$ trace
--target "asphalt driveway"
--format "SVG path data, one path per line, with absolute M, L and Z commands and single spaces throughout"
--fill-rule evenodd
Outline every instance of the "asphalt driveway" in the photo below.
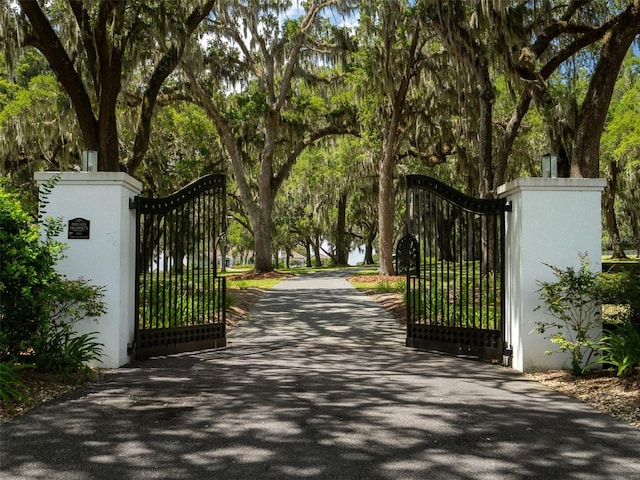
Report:
M 559 395 L 509 369 L 458 358 L 404 348 L 404 331 L 377 304 L 351 287 L 344 272 L 325 272 L 286 280 L 267 293 L 253 308 L 249 320 L 228 334 L 228 349 L 147 360 L 120 369 L 103 381 L 35 409 L 0 426 L 0 479 L 463 479 L 640 479 L 640 432 L 573 399 Z

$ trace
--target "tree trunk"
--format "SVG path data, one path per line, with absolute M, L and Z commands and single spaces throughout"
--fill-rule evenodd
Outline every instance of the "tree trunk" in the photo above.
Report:
M 378 203 L 379 225 L 379 246 L 380 262 L 379 275 L 395 275 L 393 260 L 394 247 L 393 242 L 394 230 L 394 197 L 393 180 L 396 144 L 399 134 L 402 113 L 407 96 L 411 80 L 415 73 L 414 69 L 418 61 L 417 54 L 422 22 L 417 20 L 413 28 L 412 39 L 409 49 L 409 60 L 405 67 L 399 84 L 393 95 L 388 95 L 391 113 L 389 123 L 385 133 L 385 144 L 379 172 L 379 199 Z M 384 68 L 391 68 L 388 64 Z M 394 76 L 390 71 L 390 77 Z
M 632 231 L 634 235 L 636 252 L 636 256 L 640 258 L 640 222 L 636 218 L 635 221 L 632 221 Z
M 479 149 L 480 153 L 479 164 L 480 194 L 481 198 L 491 198 L 494 194 L 495 187 L 494 183 L 494 172 L 492 158 L 492 144 L 493 122 L 492 113 L 494 98 L 493 88 L 488 69 L 484 64 L 478 64 L 477 69 L 478 81 L 481 87 L 480 96 L 480 102 Z
M 100 104 L 100 110 L 98 120 L 99 139 L 98 146 L 98 170 L 108 172 L 116 172 L 120 170 L 119 144 L 118 137 L 116 108 L 117 100 L 120 90 L 120 74 L 121 68 L 115 66 L 112 70 L 105 68 L 104 80 L 110 86 L 107 88 L 103 88 Z
M 457 218 L 459 213 L 459 209 L 455 209 L 447 215 L 443 210 L 438 213 L 437 228 L 437 233 L 436 240 L 438 245 L 439 259 L 441 261 L 452 262 L 456 260 L 454 246 L 456 242 L 455 235 L 455 227 Z
M 604 38 L 601 54 L 591 79 L 587 93 L 579 114 L 579 122 L 573 148 L 571 166 L 571 177 L 578 178 L 597 178 L 599 174 L 600 141 L 615 84 L 619 70 L 628 50 L 640 31 L 640 0 L 634 0 L 624 13 L 620 15 L 620 20 Z
M 314 243 L 315 265 L 315 267 L 321 267 L 322 265 L 320 242 L 320 240 L 319 236 L 316 236 Z
M 394 250 L 393 239 L 394 201 L 393 182 L 393 155 L 391 151 L 386 153 L 380 169 L 379 190 L 379 246 L 380 262 L 379 275 L 395 275 L 392 255 Z M 389 145 L 389 149 L 392 150 L 392 145 Z
M 612 258 L 624 259 L 626 256 L 620 237 L 615 210 L 615 203 L 617 191 L 617 184 L 619 171 L 617 162 L 613 161 L 610 166 L 610 175 L 607 179 L 607 185 L 603 197 L 603 207 L 605 219 L 605 227 L 609 235 L 610 240 L 612 244 Z
M 506 180 L 506 172 L 508 163 L 508 159 L 521 124 L 524 117 L 528 111 L 531 103 L 532 97 L 528 91 L 523 93 L 521 98 L 507 125 L 498 148 L 494 181 L 496 186 L 504 184 Z
M 377 229 L 375 224 L 373 224 L 370 229 L 368 233 L 365 246 L 365 250 L 364 261 L 365 265 L 372 265 L 375 263 L 373 257 L 373 244 L 377 234 Z
M 340 197 L 338 204 L 338 216 L 337 223 L 336 246 L 336 261 L 337 265 L 348 265 L 348 249 L 346 243 L 346 217 L 347 197 L 346 193 Z
M 93 112 L 92 103 L 81 78 L 54 30 L 42 11 L 38 2 L 29 0 L 20 0 L 21 9 L 27 16 L 35 34 L 39 40 L 38 48 L 44 56 L 55 73 L 57 78 L 70 98 L 86 148 L 98 148 L 99 136 L 98 123 Z
M 261 179 L 259 189 L 259 205 L 252 205 L 252 207 L 246 209 L 250 212 L 250 216 L 254 230 L 255 272 L 268 272 L 273 270 L 271 246 L 272 242 L 271 233 L 273 220 L 272 217 L 272 211 L 275 194 L 272 190 L 271 161 L 262 160 L 261 165 Z
M 310 268 L 311 266 L 312 268 L 311 251 L 311 242 L 308 238 L 305 243 L 306 261 L 306 267 Z
M 254 240 L 255 262 L 255 272 L 261 273 L 273 271 L 274 267 L 272 260 L 271 241 L 271 236 L 270 232 L 271 228 L 271 223 L 269 220 L 268 225 L 254 226 Z
M 227 270 L 227 243 L 225 239 L 227 236 L 223 236 L 219 244 L 220 254 L 221 259 L 220 272 L 225 274 Z M 214 256 L 217 264 L 217 249 L 214 249 Z M 208 260 L 210 263 L 210 252 Z
M 379 199 L 378 204 L 379 226 L 379 246 L 380 262 L 379 275 L 395 275 L 393 260 L 394 247 L 393 243 L 394 205 L 393 175 L 395 163 L 394 153 L 403 106 L 408 89 L 410 78 L 406 75 L 393 101 L 391 119 L 387 131 L 384 150 L 379 172 Z

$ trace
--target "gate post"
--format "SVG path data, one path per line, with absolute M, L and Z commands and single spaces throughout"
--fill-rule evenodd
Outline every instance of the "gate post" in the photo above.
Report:
M 104 344 L 102 359 L 98 366 L 105 368 L 116 368 L 129 362 L 130 358 L 127 346 L 134 338 L 135 211 L 129 209 L 129 201 L 141 192 L 142 183 L 123 172 L 37 172 L 34 177 L 39 186 L 58 174 L 59 180 L 48 197 L 49 203 L 46 207 L 46 216 L 62 217 L 64 229 L 60 240 L 68 245 L 64 258 L 57 263 L 56 271 L 70 279 L 84 278 L 94 285 L 105 287 L 106 313 L 97 319 L 85 319 L 75 324 L 75 331 L 82 333 L 97 332 L 97 342 Z
M 537 321 L 546 321 L 550 318 L 543 308 L 533 311 L 542 302 L 539 297 L 537 281 L 555 281 L 555 276 L 546 263 L 563 269 L 571 266 L 579 268 L 579 253 L 588 253 L 594 271 L 601 270 L 601 194 L 605 185 L 605 179 L 533 178 L 521 178 L 498 187 L 498 195 L 512 203 L 512 211 L 506 215 L 505 266 L 506 343 L 513 345 L 512 367 L 518 371 L 527 371 L 566 368 L 570 365 L 570 352 L 548 355 L 544 352 L 556 347 L 541 334 L 533 332 Z

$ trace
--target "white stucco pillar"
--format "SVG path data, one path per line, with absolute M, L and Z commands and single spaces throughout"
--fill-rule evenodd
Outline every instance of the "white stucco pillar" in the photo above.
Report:
M 548 355 L 544 352 L 558 348 L 542 335 L 533 331 L 537 321 L 546 321 L 550 319 L 544 307 L 537 311 L 533 310 L 543 302 L 539 298 L 537 281 L 555 281 L 556 277 L 546 264 L 561 268 L 580 267 L 579 253 L 587 253 L 593 270 L 601 270 L 601 194 L 605 185 L 605 179 L 579 179 L 523 178 L 508 183 L 498 188 L 499 197 L 506 197 L 512 205 L 512 211 L 506 214 L 506 259 L 505 288 L 507 339 L 513 346 L 512 367 L 520 371 L 529 371 L 564 368 L 570 368 L 570 352 Z
M 41 185 L 54 176 L 61 175 L 58 182 L 49 196 L 45 211 L 45 216 L 62 217 L 65 228 L 59 240 L 69 245 L 64 258 L 57 264 L 57 271 L 69 279 L 84 278 L 94 285 L 106 287 L 105 298 L 108 312 L 97 320 L 87 318 L 75 325 L 79 333 L 98 332 L 97 341 L 104 345 L 102 361 L 98 366 L 108 368 L 116 368 L 129 362 L 130 358 L 127 352 L 127 344 L 132 342 L 134 335 L 134 319 L 135 231 L 135 211 L 129 209 L 129 200 L 140 193 L 142 184 L 131 176 L 118 172 L 40 172 L 35 174 L 36 182 Z

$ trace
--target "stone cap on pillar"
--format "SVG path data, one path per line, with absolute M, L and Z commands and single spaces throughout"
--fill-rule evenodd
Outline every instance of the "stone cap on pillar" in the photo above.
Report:
M 503 197 L 508 195 L 516 191 L 532 190 L 537 191 L 552 190 L 556 191 L 561 190 L 571 190 L 584 191 L 588 190 L 599 191 L 603 191 L 606 185 L 606 179 L 600 178 L 548 178 L 533 177 L 529 178 L 519 178 L 502 185 L 497 188 L 498 196 Z
M 102 185 L 119 184 L 132 191 L 138 193 L 142 190 L 142 183 L 138 180 L 124 172 L 61 172 L 48 171 L 44 172 L 34 172 L 34 178 L 39 186 L 49 180 L 56 175 L 59 176 L 59 183 L 69 185 L 77 184 L 80 185 Z

